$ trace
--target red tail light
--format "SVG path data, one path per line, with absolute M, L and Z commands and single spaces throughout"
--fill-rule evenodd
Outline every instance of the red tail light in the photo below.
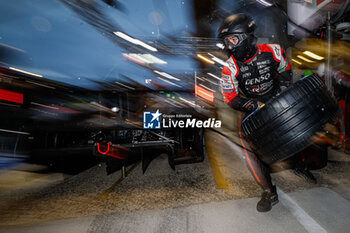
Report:
M 97 143 L 97 152 L 100 154 L 116 158 L 121 159 L 126 159 L 128 155 L 129 149 L 127 148 L 122 147 L 113 145 L 112 143 L 103 144 L 99 143 Z
M 211 102 L 214 102 L 214 96 L 213 92 L 210 91 L 197 85 L 195 87 L 195 94 L 200 97 Z
M 0 89 L 0 100 L 3 100 L 11 102 L 23 104 L 23 94 L 5 90 L 4 89 Z

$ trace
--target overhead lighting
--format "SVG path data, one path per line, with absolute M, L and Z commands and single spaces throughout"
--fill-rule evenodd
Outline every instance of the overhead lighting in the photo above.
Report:
M 1 132 L 5 132 L 10 133 L 21 134 L 28 135 L 31 133 L 20 131 L 16 131 L 4 129 L 0 129 Z
M 130 56 L 137 59 L 141 60 L 146 63 L 151 64 L 167 64 L 167 62 L 156 57 L 151 54 L 141 54 L 129 53 L 131 54 L 127 54 Z
M 297 55 L 297 57 L 307 62 L 311 63 L 315 63 L 315 62 L 300 55 Z
M 164 72 L 159 72 L 161 71 L 154 70 L 154 72 L 166 78 L 178 81 L 182 81 L 181 80 L 171 75 Z
M 118 112 L 119 110 L 119 108 L 117 107 L 112 107 L 111 110 L 113 112 Z
M 123 56 L 128 59 L 138 64 L 143 65 L 147 62 L 143 62 L 145 61 L 138 59 L 140 58 L 133 57 L 128 54 L 124 53 L 122 53 Z
M 167 64 L 167 62 L 161 59 L 156 57 L 151 54 L 142 54 L 143 57 L 147 59 L 152 63 L 159 64 Z
M 226 47 L 221 43 L 218 43 L 215 45 L 221 49 L 224 49 Z
M 129 56 L 134 58 L 137 59 L 141 60 L 142 62 L 147 63 L 148 63 L 149 65 L 150 61 L 144 58 L 139 54 L 129 54 Z
M 116 81 L 115 83 L 126 88 L 133 90 L 135 90 L 135 88 L 128 86 L 122 83 Z
M 159 51 L 155 48 L 145 43 L 140 40 L 133 38 L 121 32 L 113 32 L 113 33 L 121 38 L 130 42 L 134 44 L 139 45 L 154 52 L 155 52 Z
M 207 73 L 207 74 L 216 79 L 220 81 L 221 79 L 217 76 L 211 73 Z
M 228 64 L 220 59 L 215 57 L 211 59 L 218 63 L 222 65 L 223 66 L 228 66 Z
M 258 0 L 256 1 L 263 5 L 268 7 L 271 6 L 272 6 L 272 4 L 268 2 L 267 2 L 264 0 Z
M 22 70 L 17 68 L 11 67 L 9 67 L 9 69 L 19 72 L 23 73 L 37 77 L 44 77 L 41 75 L 30 72 Z
M 321 60 L 325 58 L 323 57 L 322 57 L 309 51 L 307 51 L 303 52 L 303 53 L 308 56 L 317 60 Z
M 183 87 L 181 86 L 176 84 L 168 80 L 158 77 L 157 78 L 161 80 L 162 80 L 162 81 L 170 84 L 178 87 Z
M 138 43 L 137 44 L 151 51 L 155 52 L 159 51 L 157 49 L 143 42 L 138 40 Z
M 218 58 L 210 53 L 207 53 L 214 58 L 211 59 L 218 63 L 224 66 L 228 66 L 228 64 L 222 60 Z
M 300 65 L 302 64 L 302 63 L 294 59 L 292 59 L 292 61 Z
M 215 64 L 215 62 L 211 60 L 210 60 L 207 58 L 199 54 L 197 54 L 198 57 L 207 62 L 211 64 Z
M 114 32 L 114 34 L 122 38 L 123 39 L 128 41 L 132 43 L 135 43 L 135 40 L 137 40 L 121 32 Z

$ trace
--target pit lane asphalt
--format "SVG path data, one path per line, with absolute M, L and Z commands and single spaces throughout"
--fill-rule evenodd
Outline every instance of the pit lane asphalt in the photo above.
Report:
M 203 163 L 177 166 L 174 172 L 168 165 L 166 155 L 162 155 L 152 162 L 143 176 L 140 166 L 134 168 L 125 179 L 119 182 L 121 174 L 117 172 L 109 176 L 106 175 L 104 164 L 100 164 L 77 175 L 58 179 L 54 179 L 51 184 L 29 188 L 16 189 L 0 193 L 0 232 L 349 232 L 350 226 L 350 183 L 349 178 L 350 170 L 348 162 L 329 163 L 327 167 L 313 172 L 319 181 L 317 185 L 308 183 L 293 174 L 290 170 L 274 173 L 273 177 L 279 188 L 280 202 L 269 212 L 264 214 L 256 212 L 255 207 L 261 192 L 245 165 L 235 153 L 239 153 L 232 142 L 213 132 L 206 132 L 206 139 L 208 156 Z M 233 134 L 229 137 L 236 139 Z

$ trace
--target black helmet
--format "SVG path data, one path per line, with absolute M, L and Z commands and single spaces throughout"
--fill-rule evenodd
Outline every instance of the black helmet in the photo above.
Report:
M 245 60 L 253 54 L 256 50 L 256 37 L 254 36 L 255 24 L 253 20 L 248 16 L 244 14 L 240 13 L 241 14 L 236 14 L 228 16 L 223 22 L 219 28 L 219 32 L 218 36 L 223 42 L 225 46 L 225 49 L 229 51 L 235 58 L 241 60 Z M 238 38 L 238 42 L 236 44 L 232 44 L 227 38 L 231 36 L 235 36 Z M 227 48 L 231 45 L 231 49 Z

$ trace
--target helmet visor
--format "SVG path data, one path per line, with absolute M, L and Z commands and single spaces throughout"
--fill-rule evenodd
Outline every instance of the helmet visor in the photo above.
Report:
M 231 48 L 235 48 L 241 45 L 243 41 L 247 38 L 247 35 L 245 34 L 231 34 L 224 38 L 224 43 L 227 49 L 230 45 Z

